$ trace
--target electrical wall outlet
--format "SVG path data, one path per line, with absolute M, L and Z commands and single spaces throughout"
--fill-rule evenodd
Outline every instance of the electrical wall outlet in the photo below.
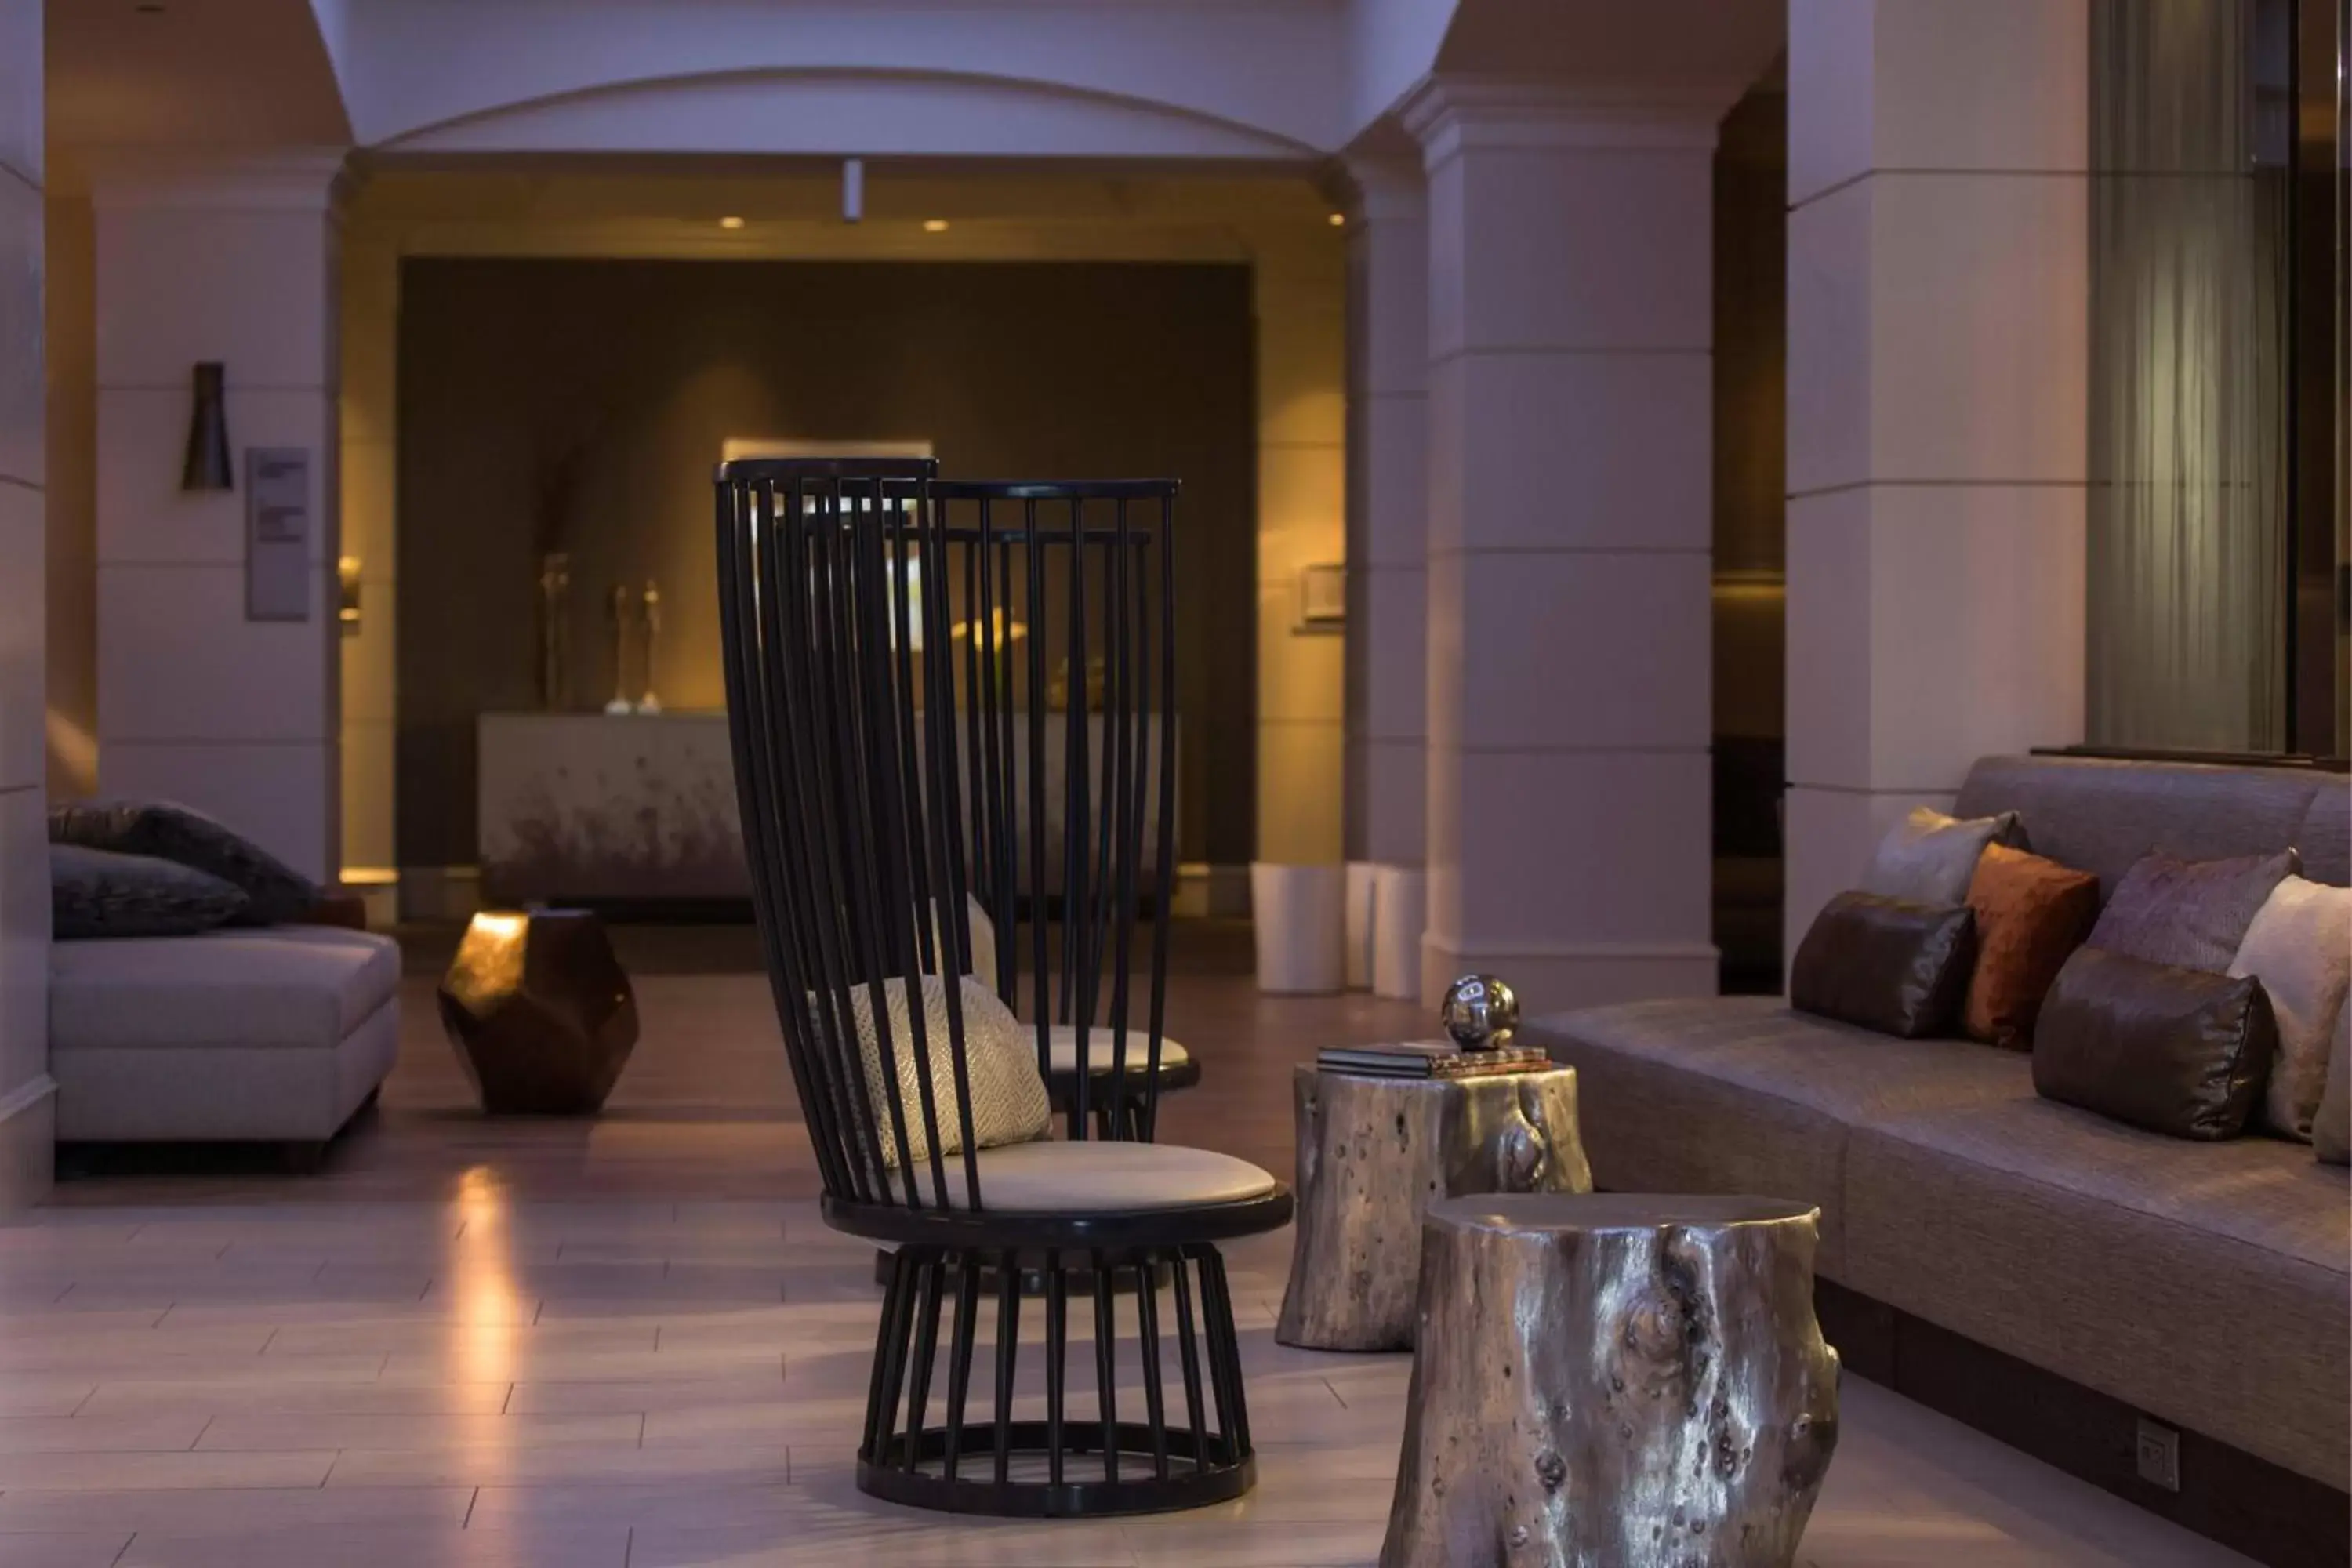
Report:
M 2141 1479 L 2177 1494 L 2180 1489 L 2179 1456 L 2179 1434 L 2175 1430 L 2142 1417 L 2137 1424 L 2136 1452 L 2137 1472 Z

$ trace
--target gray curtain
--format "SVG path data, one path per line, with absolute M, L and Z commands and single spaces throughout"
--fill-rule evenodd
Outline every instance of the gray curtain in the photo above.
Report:
M 2253 0 L 2094 0 L 2091 46 L 2091 284 L 2088 740 L 2105 745 L 2267 752 L 2284 746 L 2287 550 L 2284 80 L 2275 100 L 2260 85 L 2274 6 Z

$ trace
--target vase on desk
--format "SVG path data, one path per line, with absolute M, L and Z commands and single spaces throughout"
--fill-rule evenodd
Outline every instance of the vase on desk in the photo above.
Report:
M 625 585 L 615 584 L 609 592 L 607 598 L 608 628 L 611 637 L 613 669 L 613 695 L 604 708 L 606 715 L 616 716 L 630 714 L 635 709 L 627 694 L 627 678 L 630 608 L 630 593 Z
M 642 598 L 644 689 L 635 708 L 639 714 L 657 714 L 662 711 L 662 705 L 655 689 L 657 639 L 661 628 L 660 596 L 656 582 L 648 579 Z

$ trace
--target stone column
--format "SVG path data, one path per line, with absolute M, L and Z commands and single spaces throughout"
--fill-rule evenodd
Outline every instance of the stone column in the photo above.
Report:
M 1514 88 L 1438 79 L 1406 106 L 1407 123 L 1423 143 L 1429 184 L 1428 920 L 1422 961 L 1425 1001 L 1462 970 L 1499 972 L 1535 1011 L 1635 997 L 1711 992 L 1717 961 L 1710 938 L 1710 160 L 1717 117 L 1738 89 L 1681 94 Z
M 47 479 L 44 360 L 45 189 L 42 6 L 38 0 L 0 0 L 0 1213 L 35 1202 L 48 1189 L 52 1165 L 55 1086 L 48 1075 L 47 994 L 49 889 L 46 816 L 45 666 L 45 542 Z
M 1795 0 L 1790 9 L 1788 473 L 1788 748 L 1786 945 L 1791 952 L 1823 901 L 1857 880 L 1880 834 L 1916 804 L 1949 806 L 1971 761 L 1981 754 L 2077 742 L 2083 737 L 2087 301 L 2086 11 L 2082 0 Z
M 98 693 L 100 790 L 111 795 L 176 799 L 217 816 L 310 876 L 331 881 L 340 862 L 337 406 L 338 196 L 342 154 L 337 150 L 240 158 L 163 155 L 100 162 L 91 178 L 96 241 L 98 521 Z M 247 479 L 244 453 L 254 447 L 305 448 L 310 458 L 307 619 L 259 622 L 248 617 L 246 578 Z M 205 361 L 226 365 L 226 416 L 236 483 L 233 492 L 182 490 L 182 457 L 191 421 L 191 367 Z
M 1428 531 L 1428 237 L 1424 177 L 1417 161 L 1360 157 L 1349 163 L 1355 195 L 1349 232 L 1347 854 L 1351 865 L 1368 866 L 1374 879 L 1379 945 L 1418 952 L 1422 910 L 1415 896 L 1424 858 L 1427 775 L 1426 558 Z M 1418 991 L 1418 957 L 1409 966 L 1407 995 Z M 1413 922 L 1410 931 L 1392 929 L 1400 919 Z

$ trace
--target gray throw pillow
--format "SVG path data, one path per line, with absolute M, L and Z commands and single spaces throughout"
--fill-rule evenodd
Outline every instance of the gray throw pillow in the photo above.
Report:
M 2016 812 L 1961 820 L 1922 805 L 1885 834 L 1862 882 L 1862 892 L 1941 909 L 1965 904 L 1980 854 L 1993 841 L 2021 849 L 2025 845 Z
M 187 936 L 226 923 L 247 907 L 247 896 L 229 883 L 199 870 L 158 858 L 86 848 L 68 843 L 50 846 L 53 936 L 60 941 L 104 938 Z
M 96 802 L 52 806 L 48 833 L 51 842 L 166 860 L 215 877 L 241 891 L 247 901 L 234 923 L 262 925 L 300 921 L 320 902 L 321 890 L 312 882 L 219 822 L 192 808 L 169 803 Z
M 2216 973 L 2227 973 L 2253 921 L 2280 882 L 2301 870 L 2298 854 L 2291 848 L 2276 854 L 2192 862 L 2154 853 L 2135 863 L 2115 888 L 2086 943 L 2091 947 L 2150 963 Z

